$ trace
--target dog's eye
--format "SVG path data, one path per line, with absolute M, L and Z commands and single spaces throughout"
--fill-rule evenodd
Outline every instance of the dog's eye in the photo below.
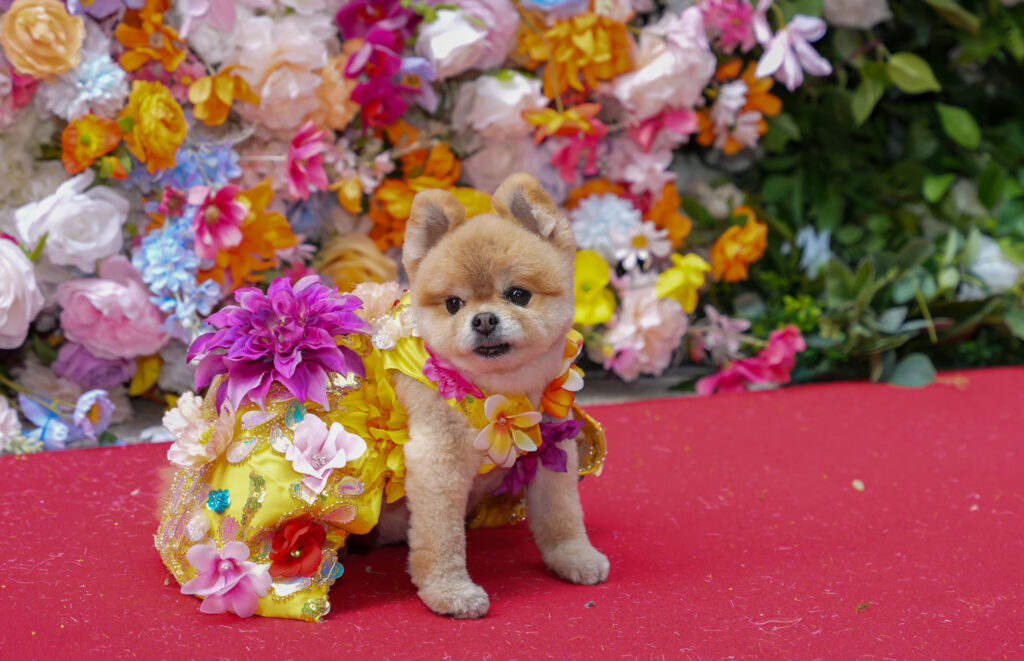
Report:
M 505 298 L 512 303 L 519 306 L 524 306 L 528 304 L 532 296 L 531 292 L 519 287 L 513 287 L 505 292 Z
M 460 298 L 456 297 L 450 297 L 445 300 L 445 306 L 447 311 L 452 315 L 456 314 L 459 310 L 463 307 L 464 303 Z

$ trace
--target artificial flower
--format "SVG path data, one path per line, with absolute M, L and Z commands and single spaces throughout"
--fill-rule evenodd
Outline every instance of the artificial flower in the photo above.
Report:
M 91 169 L 64 182 L 53 194 L 38 202 L 23 206 L 14 213 L 20 238 L 28 245 L 35 246 L 46 237 L 43 252 L 54 264 L 73 266 L 87 273 L 95 273 L 97 261 L 114 255 L 120 251 L 123 241 L 123 230 L 130 208 L 130 202 L 114 189 L 106 186 L 92 186 L 96 175 Z
M 727 55 L 732 54 L 737 48 L 744 53 L 750 51 L 757 43 L 752 27 L 754 7 L 746 0 L 700 0 L 698 4 L 709 36 L 721 52 Z
M 483 398 L 484 393 L 471 382 L 464 378 L 455 367 L 437 356 L 427 347 L 428 352 L 430 356 L 423 367 L 423 374 L 429 380 L 437 384 L 438 393 L 445 399 L 455 399 L 460 401 L 468 396 Z
M 502 140 L 528 136 L 533 128 L 523 117 L 524 111 L 546 108 L 548 100 L 541 92 L 541 82 L 515 71 L 506 70 L 494 75 L 482 75 L 461 85 L 458 89 L 452 115 L 452 123 L 457 130 L 471 130 L 488 140 Z
M 191 392 L 186 390 L 179 396 L 175 406 L 164 414 L 162 421 L 164 427 L 173 435 L 175 440 L 168 448 L 167 457 L 170 462 L 182 468 L 197 468 L 218 459 L 226 450 L 233 439 L 236 416 L 235 409 L 228 404 L 220 406 L 219 413 L 212 422 L 206 416 L 202 407 L 202 399 Z M 188 364 L 183 354 L 181 364 Z
M 158 170 L 175 166 L 176 153 L 186 137 L 188 126 L 182 109 L 166 86 L 161 83 L 136 80 L 133 84 L 128 103 L 119 116 L 123 120 L 128 120 L 132 127 L 124 133 L 124 142 L 131 153 L 141 162 L 145 163 L 149 172 L 154 173 Z
M 258 606 L 258 598 L 266 595 L 272 582 L 267 565 L 261 565 L 248 561 L 250 550 L 242 541 L 227 542 L 220 551 L 211 544 L 197 544 L 188 549 L 185 557 L 198 574 L 182 585 L 180 592 L 204 597 L 199 611 L 209 614 L 232 612 L 245 619 L 256 613 Z
M 188 87 L 188 98 L 193 104 L 193 113 L 196 118 L 211 126 L 222 125 L 228 116 L 234 99 L 253 105 L 259 105 L 260 99 L 258 95 L 254 94 L 245 80 L 234 73 L 242 67 L 235 65 L 225 67 L 215 75 L 200 77 Z
M 803 15 L 797 15 L 775 34 L 767 44 L 755 71 L 757 77 L 762 78 L 774 75 L 777 80 L 785 85 L 790 92 L 802 85 L 805 70 L 812 75 L 823 76 L 830 74 L 832 70 L 831 64 L 813 49 L 810 43 L 817 41 L 826 33 L 826 23 L 822 19 Z
M 132 359 L 157 353 L 166 340 L 166 333 L 162 328 L 165 317 L 149 298 L 149 292 L 135 267 L 123 256 L 116 255 L 105 260 L 99 265 L 98 278 L 86 278 L 64 282 L 57 286 L 57 301 L 62 307 L 60 321 L 66 338 L 82 345 L 96 356 L 109 359 Z
M 817 232 L 813 226 L 805 226 L 798 231 L 794 239 L 794 243 L 801 251 L 799 267 L 803 269 L 807 276 L 812 279 L 816 278 L 823 268 L 833 256 L 830 247 L 831 232 L 828 228 Z
M 823 17 L 829 23 L 837 27 L 851 28 L 857 30 L 868 30 L 880 23 L 890 20 L 893 16 L 887 0 L 825 0 L 823 6 Z
M 711 249 L 711 259 L 714 275 L 717 280 L 728 282 L 744 281 L 748 276 L 748 266 L 762 257 L 766 248 L 767 225 L 756 220 L 755 214 L 747 207 L 740 207 L 734 211 L 734 216 L 746 216 L 747 222 L 742 226 L 735 225 L 730 227 L 716 240 Z
M 288 178 L 288 192 L 294 198 L 308 199 L 310 188 L 316 190 L 327 190 L 328 186 L 327 176 L 323 166 L 326 144 L 327 130 L 317 130 L 316 126 L 311 120 L 307 120 L 296 134 L 290 145 L 287 156 Z
M 582 335 L 572 328 L 568 333 L 563 351 L 562 373 L 547 386 L 542 394 L 541 405 L 543 412 L 555 418 L 564 418 L 568 416 L 575 401 L 575 395 L 584 385 L 582 369 L 573 363 L 582 351 L 584 341 Z
M 645 219 L 651 221 L 659 228 L 667 231 L 667 237 L 671 241 L 673 248 L 681 247 L 690 233 L 692 226 L 691 219 L 679 212 L 681 200 L 678 190 L 674 182 L 668 182 L 664 186 L 656 202 L 652 204 L 645 215 Z
M 416 335 L 415 321 L 411 310 L 407 307 L 396 314 L 392 314 L 402 293 L 397 282 L 389 281 L 383 284 L 372 282 L 363 282 L 352 288 L 351 293 L 362 301 L 365 306 L 356 313 L 370 324 L 371 341 L 374 347 L 382 351 L 389 351 L 395 348 L 400 339 Z M 359 235 L 361 239 L 366 239 L 365 235 Z
M 586 12 L 590 4 L 589 0 L 521 0 L 520 5 L 523 9 L 540 11 L 554 18 L 566 18 Z
M 687 328 L 687 317 L 677 300 L 658 297 L 654 287 L 644 287 L 637 289 L 627 289 L 622 296 L 622 303 L 604 338 L 612 351 L 605 363 L 605 369 L 611 369 L 625 381 L 635 380 L 641 373 L 660 375 L 667 367 Z
M 657 228 L 651 221 L 644 221 L 625 230 L 613 230 L 614 259 L 624 270 L 629 271 L 637 268 L 643 270 L 649 267 L 652 259 L 656 257 L 666 257 L 672 250 L 672 243 L 666 238 L 669 231 Z
M 327 65 L 320 70 L 321 81 L 316 90 L 316 96 L 320 102 L 318 107 L 311 116 L 318 125 L 339 131 L 344 130 L 359 113 L 360 105 L 352 99 L 352 93 L 360 82 L 345 75 L 345 71 L 352 56 L 361 47 L 361 40 L 347 40 L 342 43 L 342 53 L 329 58 Z
M 39 96 L 44 107 L 60 117 L 69 121 L 90 113 L 106 117 L 114 117 L 123 106 L 129 92 L 127 76 L 124 70 L 113 61 L 108 52 L 89 51 L 84 51 L 79 64 L 40 89 Z
M 311 275 L 293 286 L 286 278 L 277 278 L 265 293 L 255 288 L 242 288 L 235 291 L 235 298 L 239 305 L 228 306 L 211 315 L 206 321 L 218 330 L 199 336 L 189 350 L 189 360 L 200 358 L 196 378 L 197 387 L 205 386 L 218 374 L 227 374 L 226 385 L 218 389 L 217 404 L 227 399 L 235 409 L 244 401 L 251 401 L 263 406 L 272 385 L 277 382 L 301 402 L 310 400 L 328 408 L 326 389 L 329 372 L 364 374 L 363 362 L 350 348 L 337 346 L 336 338 L 353 333 L 366 332 L 367 324 L 352 312 L 361 305 L 356 297 L 342 296 L 322 285 L 317 277 Z
M 647 152 L 651 151 L 655 144 L 662 146 L 668 142 L 674 148 L 684 143 L 690 135 L 698 130 L 697 114 L 692 111 L 683 109 L 668 110 L 630 126 L 629 136 Z
M 614 260 L 614 247 L 612 239 L 613 233 L 620 234 L 627 233 L 642 223 L 641 214 L 629 200 L 614 194 L 606 194 L 592 195 L 579 201 L 575 209 L 571 210 L 569 214 L 573 231 L 579 248 L 586 250 L 593 250 L 606 260 L 610 261 Z
M 603 166 L 602 172 L 610 179 L 629 183 L 629 190 L 634 195 L 641 196 L 661 192 L 665 185 L 675 180 L 675 176 L 670 167 L 674 153 L 666 146 L 659 146 L 645 152 L 642 147 L 628 136 L 621 136 L 610 140 L 610 152 Z
M 126 5 L 129 9 L 141 9 L 145 4 L 145 0 L 67 0 L 68 10 L 75 15 L 80 15 L 84 13 L 94 18 L 99 19 L 107 18 Z
M 770 376 L 771 381 L 779 385 L 789 383 L 792 371 L 795 365 L 796 354 L 806 350 L 806 344 L 799 329 L 791 323 L 781 329 L 773 330 L 770 334 L 767 346 L 758 353 L 758 357 L 762 360 Z
M 973 295 L 980 298 L 990 294 L 998 294 L 1008 291 L 1017 285 L 1024 276 L 1024 265 L 1006 254 L 997 241 L 981 233 L 978 238 L 978 247 L 976 255 L 970 263 L 965 265 L 968 272 L 980 279 L 983 286 L 972 291 L 962 292 L 968 299 Z
M 391 31 L 380 27 L 374 27 L 367 34 L 358 48 L 348 60 L 344 73 L 348 78 L 357 78 L 364 74 L 370 78 L 389 78 L 398 72 L 401 66 L 401 55 L 402 45 L 398 36 Z
M 767 130 L 766 116 L 777 116 L 781 111 L 782 105 L 780 99 L 770 93 L 773 83 L 771 78 L 756 78 L 756 66 L 750 62 L 741 73 L 742 61 L 737 58 L 723 63 L 716 72 L 716 79 L 724 84 L 714 91 L 715 99 L 710 109 L 698 110 L 699 132 L 696 142 L 705 146 L 713 146 L 731 156 L 746 147 L 755 147 L 761 137 Z
M 61 159 L 69 174 L 74 175 L 80 173 L 92 164 L 98 158 L 114 150 L 121 142 L 122 130 L 115 120 L 90 114 L 69 122 L 61 133 L 62 154 Z
M 215 259 L 219 252 L 238 246 L 243 238 L 242 226 L 249 211 L 246 205 L 238 201 L 239 187 L 228 184 L 215 192 L 207 186 L 196 186 L 189 191 L 188 202 L 197 207 L 190 228 L 194 241 L 195 253 L 202 259 Z
M 754 357 L 729 362 L 715 374 L 699 379 L 695 386 L 695 390 L 698 395 L 706 396 L 716 392 L 725 393 L 734 393 L 743 392 L 749 383 L 760 384 L 767 383 L 769 379 L 763 361 L 758 358 Z
M 704 305 L 704 311 L 709 325 L 702 339 L 703 347 L 712 352 L 721 352 L 728 356 L 733 356 L 737 354 L 740 347 L 742 333 L 749 329 L 751 324 L 750 320 L 738 318 L 730 318 L 722 314 L 713 305 Z
M 332 237 L 322 249 L 317 265 L 317 272 L 323 275 L 342 292 L 352 291 L 358 298 L 365 300 L 355 289 L 363 283 L 386 283 L 396 279 L 398 274 L 396 262 L 383 254 L 371 238 L 360 232 Z
M 137 361 L 123 358 L 113 359 L 100 358 L 94 355 L 83 346 L 74 342 L 66 342 L 58 349 L 57 360 L 50 366 L 58 376 L 73 382 L 87 390 L 96 389 L 109 389 L 124 384 L 136 373 Z
M 406 112 L 408 105 L 402 95 L 404 90 L 394 84 L 387 78 L 374 78 L 356 86 L 352 93 L 352 100 L 362 106 L 362 116 L 365 123 L 371 127 L 379 127 L 388 125 L 394 122 Z
M 697 292 L 705 284 L 705 273 L 711 271 L 711 266 L 702 258 L 695 254 L 680 255 L 673 253 L 671 257 L 673 265 L 658 275 L 656 290 L 658 298 L 672 298 L 679 302 L 685 312 L 693 313 L 696 308 L 698 299 Z
M 523 118 L 529 123 L 537 126 L 534 135 L 535 142 L 539 143 L 547 138 L 555 135 L 568 136 L 573 136 L 579 133 L 590 134 L 595 132 L 595 117 L 601 109 L 601 105 L 596 103 L 585 103 L 562 111 L 544 107 L 536 109 L 522 111 Z
M 456 8 L 440 8 L 432 21 L 422 24 L 416 39 L 415 53 L 430 62 L 439 80 L 448 79 L 471 69 L 486 69 L 498 66 L 505 60 L 512 46 L 519 24 L 519 17 L 511 0 L 465 0 Z
M 336 14 L 336 20 L 345 41 L 364 38 L 374 26 L 386 29 L 395 33 L 403 40 L 410 38 L 415 32 L 421 17 L 411 9 L 407 8 L 401 0 L 351 0 L 343 5 Z
M 0 237 L 0 349 L 15 349 L 22 346 L 29 334 L 29 326 L 42 309 L 45 300 L 36 280 L 36 273 L 30 260 L 15 242 Z
M 536 452 L 520 456 L 496 489 L 492 491 L 492 495 L 499 495 L 503 493 L 517 494 L 535 478 L 539 464 L 554 472 L 568 472 L 568 457 L 566 451 L 559 447 L 560 442 L 575 439 L 584 425 L 582 421 L 567 420 L 557 423 L 543 423 L 539 425 L 542 439 L 542 443 Z
M 613 183 L 604 178 L 588 179 L 584 184 L 571 190 L 563 206 L 567 209 L 575 209 L 578 205 L 580 201 L 594 195 L 610 194 L 621 197 L 625 197 L 627 193 L 626 188 L 619 184 Z
M 284 522 L 275 533 L 271 543 L 272 551 L 268 554 L 271 562 L 269 573 L 272 578 L 291 578 L 297 576 L 309 577 L 316 574 L 322 561 L 322 552 L 326 537 L 326 532 L 322 524 L 315 522 L 308 514 Z
M 640 39 L 634 70 L 618 77 L 613 81 L 611 91 L 628 112 L 633 121 L 641 121 L 674 109 L 692 110 L 699 100 L 703 91 L 715 70 L 716 59 L 709 46 L 700 11 L 697 7 L 689 7 L 678 16 L 668 15 L 645 29 Z
M 7 59 L 18 73 L 32 76 L 50 82 L 57 76 L 66 73 L 79 64 L 86 31 L 83 19 L 69 15 L 63 3 L 58 0 L 15 0 L 0 20 L 0 44 Z
M 6 397 L 0 394 L 0 453 L 3 453 L 6 448 L 21 434 L 21 425 L 16 408 L 11 407 Z
M 274 196 L 269 180 L 265 180 L 251 189 L 239 192 L 236 200 L 247 208 L 247 214 L 241 226 L 243 237 L 241 242 L 235 246 L 217 253 L 214 266 L 199 273 L 201 281 L 211 279 L 221 284 L 227 289 L 258 282 L 262 279 L 262 272 L 274 267 L 279 261 L 277 255 L 278 251 L 294 246 L 299 242 L 282 213 L 267 210 Z
M 612 317 L 616 304 L 614 295 L 607 287 L 610 276 L 610 266 L 598 252 L 584 249 L 577 251 L 575 262 L 575 301 L 574 324 L 593 325 L 604 323 Z
M 610 80 L 630 70 L 633 45 L 624 23 L 591 13 L 586 13 L 556 22 L 542 31 L 523 30 L 516 50 L 529 58 L 527 66 L 533 70 L 545 63 L 543 91 L 550 99 L 571 89 L 581 92 L 598 88 L 600 81 Z
M 31 103 L 39 87 L 39 80 L 30 76 L 18 73 L 14 70 L 3 56 L 2 50 L 0 50 L 0 131 L 4 131 L 14 123 L 18 111 Z
M 487 456 L 496 466 L 511 467 L 515 461 L 519 450 L 529 452 L 537 449 L 538 445 L 527 431 L 535 428 L 542 419 L 542 414 L 529 408 L 529 403 L 517 405 L 515 400 L 511 400 L 499 394 L 487 398 L 484 403 L 484 412 L 488 423 L 479 433 L 474 442 L 474 447 L 480 450 L 486 451 Z
M 85 392 L 77 401 L 72 416 L 72 423 L 79 428 L 84 436 L 89 439 L 95 441 L 98 435 L 104 432 L 110 424 L 114 407 L 105 389 L 95 389 Z
M 166 0 L 147 0 L 145 7 L 138 10 L 129 10 L 114 32 L 114 36 L 125 49 L 119 60 L 122 67 L 129 72 L 136 71 L 152 60 L 160 63 L 166 71 L 173 72 L 186 59 L 186 52 L 177 31 L 172 27 L 164 23 L 164 17 L 167 9 Z
M 235 0 L 186 0 L 182 25 L 180 35 L 181 39 L 186 39 L 193 28 L 207 22 L 219 32 L 228 33 L 233 29 L 236 18 Z
M 324 489 L 334 469 L 343 467 L 349 462 L 361 457 L 367 451 L 367 444 L 363 438 L 346 430 L 339 422 L 333 422 L 329 428 L 317 415 L 307 414 L 295 428 L 293 443 L 286 448 L 285 459 L 290 461 L 293 469 L 304 476 L 300 482 L 315 493 L 320 494 Z

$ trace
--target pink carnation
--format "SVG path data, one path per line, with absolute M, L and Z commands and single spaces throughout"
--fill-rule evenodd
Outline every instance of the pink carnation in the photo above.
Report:
M 150 300 L 149 293 L 136 268 L 124 256 L 113 256 L 101 263 L 97 278 L 85 278 L 61 283 L 57 289 L 57 301 L 63 309 L 59 318 L 66 338 L 82 345 L 95 356 L 108 359 L 133 358 L 158 353 L 168 336 L 163 329 L 164 315 Z

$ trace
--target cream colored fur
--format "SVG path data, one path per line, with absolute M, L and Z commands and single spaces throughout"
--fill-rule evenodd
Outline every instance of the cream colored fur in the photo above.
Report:
M 574 239 L 567 221 L 533 176 L 520 174 L 509 178 L 494 194 L 494 208 L 499 212 L 468 219 L 454 197 L 443 191 L 424 191 L 415 197 L 403 255 L 418 329 L 431 350 L 459 368 L 464 375 L 489 393 L 525 394 L 537 408 L 544 388 L 561 370 L 565 335 L 572 323 Z M 465 517 L 474 504 L 497 485 L 504 471 L 497 470 L 479 478 L 477 472 L 486 454 L 472 446 L 477 432 L 430 388 L 400 374 L 396 383 L 397 396 L 408 411 L 410 439 L 405 448 L 407 508 L 387 508 L 380 524 L 381 541 L 397 540 L 408 515 L 409 572 L 422 600 L 435 612 L 461 618 L 484 616 L 490 604 L 486 592 L 472 581 L 465 566 Z M 547 566 L 565 580 L 590 585 L 607 580 L 609 560 L 592 546 L 587 538 L 577 488 L 577 453 L 574 439 L 562 443 L 569 457 L 568 473 L 555 473 L 541 466 L 527 493 L 529 525 Z M 476 313 L 494 313 L 501 322 L 489 342 L 499 340 L 512 346 L 506 355 L 485 358 L 473 351 L 480 339 L 469 326 Z M 509 287 L 523 287 L 533 294 L 527 306 L 517 306 L 505 299 Z M 454 315 L 447 311 L 444 300 L 457 296 L 465 306 Z

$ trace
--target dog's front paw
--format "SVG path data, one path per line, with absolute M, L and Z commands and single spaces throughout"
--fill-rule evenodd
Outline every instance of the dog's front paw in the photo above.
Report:
M 436 613 L 462 619 L 468 619 L 479 618 L 486 614 L 489 608 L 489 599 L 487 593 L 479 586 L 469 581 L 449 582 L 432 585 L 419 590 L 418 594 L 425 604 Z
M 566 542 L 543 554 L 546 565 L 562 578 L 573 583 L 591 585 L 604 582 L 608 576 L 610 564 L 606 556 L 593 547 L 587 539 Z

